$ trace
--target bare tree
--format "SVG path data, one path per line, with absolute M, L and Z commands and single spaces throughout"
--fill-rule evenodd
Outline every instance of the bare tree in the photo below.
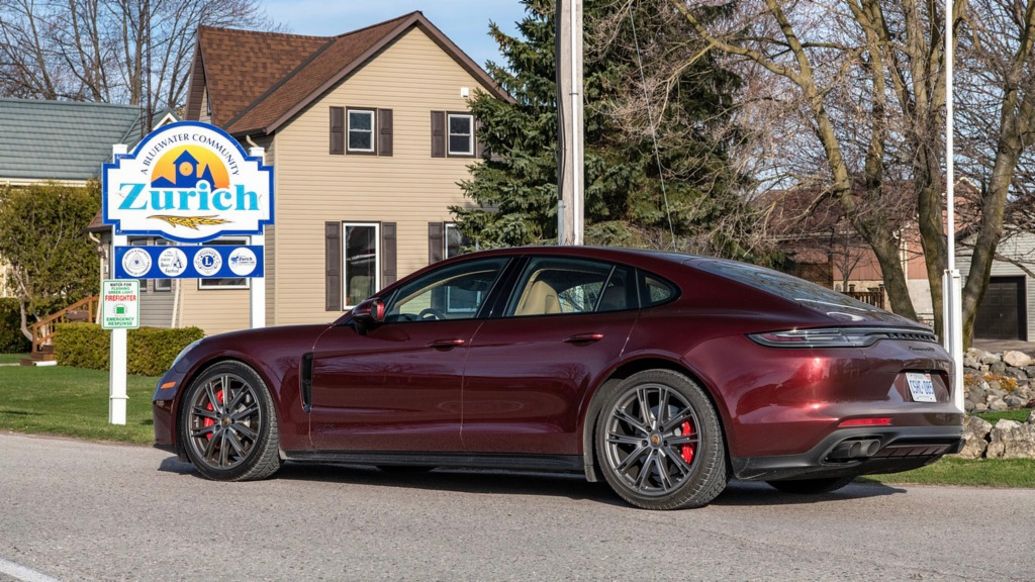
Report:
M 811 144 L 794 143 L 779 156 L 787 173 L 801 182 L 825 185 L 824 197 L 835 199 L 877 257 L 894 311 L 916 318 L 902 269 L 900 236 L 909 223 L 916 221 L 924 251 L 937 328 L 941 326 L 941 282 L 946 263 L 942 157 L 945 102 L 943 17 L 944 4 L 914 0 L 848 0 L 841 2 L 746 0 L 727 6 L 728 18 L 705 23 L 700 12 L 714 9 L 714 3 L 671 0 L 698 34 L 747 70 L 759 71 L 775 88 L 769 95 L 788 115 L 775 125 L 780 130 L 799 122 L 812 138 Z M 973 264 L 963 291 L 967 341 L 1003 230 L 1003 217 L 1012 197 L 1020 196 L 1018 161 L 1030 151 L 1033 127 L 1033 32 L 1035 3 L 1018 0 L 952 0 L 962 73 L 957 125 L 973 153 L 965 154 L 971 173 L 982 185 L 973 220 Z M 821 159 L 824 171 L 808 171 L 808 164 Z
M 176 108 L 183 104 L 198 28 L 202 25 L 269 29 L 274 27 L 255 0 L 0 0 L 0 94 L 50 99 L 70 99 L 134 104 L 151 111 Z

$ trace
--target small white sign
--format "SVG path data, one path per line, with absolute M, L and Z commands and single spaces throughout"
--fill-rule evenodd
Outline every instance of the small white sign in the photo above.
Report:
M 168 277 L 178 277 L 184 273 L 188 267 L 186 254 L 181 250 L 173 246 L 162 251 L 159 256 L 158 261 L 159 270 Z
M 256 270 L 258 262 L 256 254 L 250 249 L 246 247 L 239 247 L 230 252 L 229 259 L 229 267 L 234 274 L 242 277 L 246 277 Z
M 122 265 L 127 274 L 136 277 L 142 277 L 151 269 L 152 263 L 150 255 L 144 249 L 131 249 L 123 255 Z
M 101 324 L 103 329 L 135 329 L 140 327 L 139 292 L 139 280 L 104 280 L 102 284 L 101 305 Z
M 222 268 L 222 258 L 218 250 L 211 247 L 202 247 L 194 256 L 193 264 L 196 271 L 200 274 L 207 277 L 214 275 Z

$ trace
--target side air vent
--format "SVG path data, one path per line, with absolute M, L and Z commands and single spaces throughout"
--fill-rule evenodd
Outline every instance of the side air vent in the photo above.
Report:
M 302 356 L 299 374 L 301 399 L 305 412 L 310 412 L 311 408 L 312 376 L 312 371 L 313 353 L 306 353 Z

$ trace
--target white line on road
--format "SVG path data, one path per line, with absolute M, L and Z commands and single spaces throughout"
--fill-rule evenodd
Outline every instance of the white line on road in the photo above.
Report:
M 0 574 L 5 574 L 23 582 L 58 582 L 58 580 L 19 564 L 0 558 Z

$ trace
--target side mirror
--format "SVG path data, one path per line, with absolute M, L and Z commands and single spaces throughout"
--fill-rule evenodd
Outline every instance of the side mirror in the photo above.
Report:
M 365 300 L 352 309 L 352 319 L 362 326 L 369 326 L 376 325 L 383 322 L 385 318 L 386 308 L 384 301 L 376 297 Z

